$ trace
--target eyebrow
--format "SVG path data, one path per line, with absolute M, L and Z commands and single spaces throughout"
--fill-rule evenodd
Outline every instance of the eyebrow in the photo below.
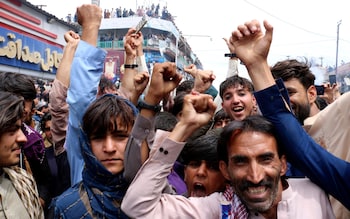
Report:
M 265 158 L 269 157 L 267 158 L 271 158 L 275 157 L 275 153 L 271 152 L 266 152 L 262 154 L 259 154 L 257 157 L 257 159 Z M 238 155 L 240 154 L 236 155 L 235 155 L 231 157 L 230 158 L 231 161 L 243 160 L 247 160 L 249 159 L 248 156 L 242 155 Z

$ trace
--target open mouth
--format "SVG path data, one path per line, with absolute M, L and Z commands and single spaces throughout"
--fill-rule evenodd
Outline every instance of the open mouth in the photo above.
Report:
M 263 186 L 260 186 L 256 187 L 248 187 L 246 190 L 247 195 L 251 198 L 249 199 L 256 200 L 261 200 L 265 198 L 268 188 L 269 187 Z
M 207 195 L 206 193 L 206 189 L 204 185 L 200 183 L 195 183 L 193 186 L 193 188 L 190 195 L 192 197 L 202 197 Z
M 244 110 L 244 107 L 240 106 L 239 106 L 232 108 L 232 111 L 235 112 L 240 112 Z

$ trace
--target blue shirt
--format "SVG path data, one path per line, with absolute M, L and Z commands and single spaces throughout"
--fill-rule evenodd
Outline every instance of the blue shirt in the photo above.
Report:
M 300 170 L 316 184 L 340 201 L 345 206 L 350 210 L 350 163 L 336 157 L 317 144 L 305 131 L 292 113 L 288 110 L 287 106 L 289 102 L 288 94 L 286 89 L 281 81 L 277 81 L 278 84 L 254 93 L 262 114 L 276 127 L 278 137 L 281 142 L 283 142 L 283 148 L 286 153 L 288 161 L 294 166 Z
M 67 132 L 66 145 L 67 157 L 70 165 L 71 177 L 71 185 L 74 185 L 82 180 L 82 172 L 84 165 L 84 163 L 80 147 L 82 143 L 81 139 L 79 138 L 83 115 L 91 102 L 96 99 L 97 90 L 100 79 L 103 72 L 103 66 L 106 55 L 106 51 L 96 48 L 81 40 L 78 45 L 72 64 L 70 79 L 70 84 L 67 96 L 67 102 L 69 105 L 69 115 Z

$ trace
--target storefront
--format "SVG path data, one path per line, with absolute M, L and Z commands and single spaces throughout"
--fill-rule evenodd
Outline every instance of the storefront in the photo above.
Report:
M 31 75 L 37 78 L 50 79 L 54 78 L 58 67 L 63 54 L 63 49 L 65 44 L 64 35 L 68 30 L 78 31 L 79 29 L 77 25 L 63 21 L 26 1 L 12 0 L 0 1 L 0 72 L 6 71 L 26 74 Z

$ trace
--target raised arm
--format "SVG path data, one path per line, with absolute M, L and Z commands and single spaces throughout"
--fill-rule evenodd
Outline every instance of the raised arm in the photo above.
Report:
M 77 8 L 78 21 L 82 27 L 82 35 L 73 59 L 72 68 L 70 78 L 70 85 L 68 90 L 67 99 L 69 106 L 68 133 L 67 131 L 66 147 L 68 160 L 71 168 L 71 181 L 73 185 L 82 179 L 81 175 L 84 165 L 80 147 L 82 139 L 79 137 L 81 130 L 82 117 L 88 106 L 96 97 L 98 85 L 103 71 L 103 66 L 106 54 L 106 52 L 96 47 L 99 27 L 102 17 L 102 10 L 98 6 L 90 4 L 85 4 Z
M 148 158 L 149 147 L 152 145 L 154 136 L 154 119 L 158 110 L 141 106 L 140 108 L 140 112 L 136 120 L 126 148 L 124 163 L 125 168 L 124 175 L 128 182 L 132 180 L 144 161 Z M 158 63 L 154 65 L 150 86 L 143 101 L 146 105 L 153 106 L 159 106 L 161 100 L 177 87 L 182 78 L 176 71 L 174 63 L 167 62 L 165 63 Z
M 195 80 L 193 90 L 199 92 L 199 93 L 203 93 L 207 90 L 212 86 L 212 82 L 214 81 L 216 77 L 213 72 L 214 71 L 208 70 L 197 69 L 197 67 L 193 64 L 190 65 L 185 67 L 184 70 L 186 72 L 192 75 Z
M 350 163 L 349 163 L 334 156 L 320 146 L 306 133 L 287 106 L 288 100 L 284 98 L 283 92 L 287 92 L 282 84 L 277 86 L 274 80 L 267 62 L 267 57 L 272 39 L 273 27 L 264 20 L 265 33 L 264 34 L 259 22 L 254 20 L 239 26 L 232 34 L 230 41 L 234 44 L 238 56 L 245 64 L 252 80 L 257 91 L 255 94 L 260 109 L 264 116 L 270 120 L 275 126 L 279 138 L 286 153 L 288 160 L 291 164 L 299 169 L 315 183 L 317 184 L 328 193 L 332 195 L 336 198 L 350 210 L 350 186 L 349 182 L 350 176 Z
M 178 123 L 168 137 L 161 141 L 157 141 L 158 133 L 157 131 L 156 139 L 149 158 L 143 165 L 130 186 L 122 202 L 122 210 L 129 216 L 133 218 L 153 218 L 161 216 L 163 218 L 173 218 L 175 214 L 178 218 L 218 218 L 220 214 L 219 193 L 215 193 L 208 197 L 189 199 L 183 196 L 166 194 L 161 192 L 167 183 L 167 178 L 173 165 L 181 151 L 187 138 L 197 129 L 208 122 L 213 115 L 216 107 L 211 96 L 206 94 L 187 94 L 184 100 L 183 113 Z M 144 183 L 147 182 L 147 186 L 153 189 L 144 189 Z
M 66 133 L 68 121 L 68 112 L 69 108 L 66 100 L 67 96 L 67 92 L 70 82 L 70 73 L 74 55 L 80 39 L 79 35 L 72 31 L 67 31 L 64 36 L 65 40 L 67 43 L 64 49 L 62 58 L 53 83 L 52 88 L 49 94 L 50 100 L 49 107 L 52 117 L 51 129 L 52 137 L 54 144 L 55 155 L 61 154 L 64 150 L 63 145 L 66 137 Z

